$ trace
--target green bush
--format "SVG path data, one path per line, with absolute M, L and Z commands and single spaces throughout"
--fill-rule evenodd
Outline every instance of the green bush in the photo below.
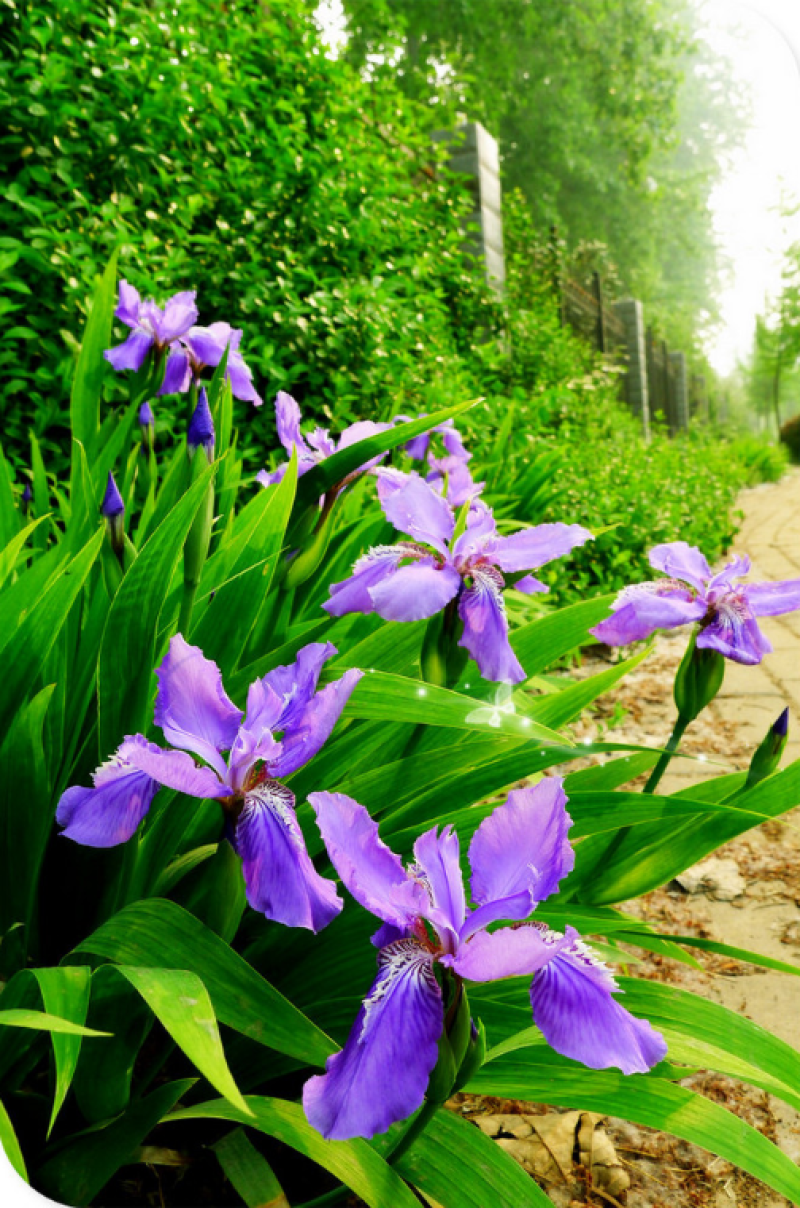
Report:
M 800 414 L 785 422 L 780 429 L 780 441 L 787 449 L 790 460 L 795 464 L 800 463 Z
M 29 432 L 35 433 L 53 484 L 63 481 L 68 462 L 67 391 L 80 326 L 98 270 L 118 244 L 121 275 L 159 301 L 179 289 L 196 287 L 202 324 L 222 318 L 244 329 L 243 352 L 267 405 L 260 412 L 236 403 L 240 448 L 250 472 L 276 457 L 271 396 L 281 387 L 298 397 L 305 417 L 340 429 L 355 419 L 434 410 L 456 398 L 482 395 L 486 401 L 462 420 L 478 477 L 487 479 L 498 514 L 534 520 L 564 515 L 593 527 L 616 525 L 615 535 L 579 555 L 582 580 L 570 593 L 609 588 L 648 573 L 645 550 L 658 541 L 685 537 L 714 558 L 734 535 L 731 507 L 737 485 L 777 473 L 776 455 L 760 446 L 739 457 L 718 449 L 712 436 L 645 443 L 618 396 L 620 367 L 598 355 L 561 323 L 546 252 L 518 193 L 506 197 L 507 288 L 502 302 L 492 296 L 461 246 L 460 220 L 469 201 L 459 183 L 430 168 L 435 156 L 426 131 L 430 121 L 389 79 L 366 83 L 348 64 L 327 58 L 303 0 L 283 0 L 268 6 L 183 0 L 178 20 L 162 2 L 146 7 L 124 0 L 112 11 L 99 0 L 62 0 L 56 19 L 49 4 L 8 1 L 8 18 L 0 29 L 3 158 L 13 179 L 0 200 L 0 305 L 7 322 L 0 359 L 4 439 L 16 472 L 30 461 Z M 181 429 L 184 404 L 165 399 L 155 406 L 160 432 Z M 108 371 L 106 403 L 122 401 L 125 387 Z
M 756 485 L 763 482 L 777 482 L 782 476 L 790 459 L 789 452 L 783 444 L 776 444 L 754 435 L 741 435 L 734 440 L 732 447 L 732 452 L 746 476 L 745 481 L 747 485 Z
M 342 421 L 435 402 L 459 391 L 461 357 L 494 322 L 489 297 L 460 248 L 459 214 L 469 203 L 460 189 L 430 170 L 436 154 L 413 108 L 391 84 L 368 86 L 348 64 L 327 58 L 304 0 L 281 0 L 270 5 L 182 0 L 178 17 L 170 4 L 65 0 L 59 4 L 7 0 L 0 36 L 0 150 L 8 178 L 0 203 L 0 307 L 6 323 L 0 366 L 4 380 L 3 431 L 12 461 L 26 462 L 31 424 L 57 474 L 68 464 L 66 400 L 78 334 L 99 271 L 115 244 L 120 248 L 120 274 L 157 301 L 180 289 L 197 288 L 201 324 L 223 319 L 245 330 L 242 351 L 266 400 L 280 387 L 294 392 L 308 414 Z M 241 406 L 237 417 L 252 468 L 259 466 L 275 432 L 270 406 L 257 417 Z

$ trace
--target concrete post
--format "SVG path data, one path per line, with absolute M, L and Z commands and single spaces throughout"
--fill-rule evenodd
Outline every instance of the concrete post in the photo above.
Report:
M 614 303 L 613 309 L 624 326 L 626 335 L 627 367 L 626 391 L 628 404 L 631 410 L 640 417 L 645 438 L 650 439 L 650 411 L 648 389 L 647 364 L 643 307 L 638 299 L 624 299 Z
M 432 137 L 436 141 L 452 141 L 453 145 L 448 164 L 451 170 L 467 175 L 474 200 L 474 209 L 467 219 L 467 245 L 484 263 L 487 281 L 498 292 L 502 292 L 505 279 L 501 194 L 498 143 L 479 122 L 469 122 L 461 125 L 454 131 L 445 130 L 435 131 Z
M 681 352 L 669 352 L 669 358 L 673 368 L 673 373 L 675 396 L 675 422 L 677 430 L 688 430 L 689 422 L 688 384 L 686 360 L 685 354 Z

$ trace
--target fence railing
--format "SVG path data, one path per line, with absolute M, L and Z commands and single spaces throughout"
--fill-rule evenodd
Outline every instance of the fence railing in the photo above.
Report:
M 599 350 L 621 361 L 626 366 L 620 389 L 625 403 L 640 418 L 645 435 L 649 437 L 651 417 L 662 414 L 672 435 L 687 428 L 691 415 L 708 413 L 707 383 L 702 375 L 688 374 L 685 353 L 668 349 L 666 342 L 657 338 L 652 327 L 646 327 L 642 302 L 631 298 L 608 302 L 604 297 L 600 274 L 594 273 L 591 292 L 577 282 L 556 272 L 553 283 L 559 295 L 561 319 Z M 474 209 L 467 221 L 466 240 L 470 248 L 483 262 L 488 282 L 501 293 L 505 280 L 498 142 L 478 122 L 469 122 L 452 131 L 439 131 L 434 137 L 439 140 L 453 140 L 450 168 L 469 177 L 468 185 L 475 199 Z

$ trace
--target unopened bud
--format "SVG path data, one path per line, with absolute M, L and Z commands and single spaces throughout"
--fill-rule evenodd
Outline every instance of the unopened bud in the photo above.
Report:
M 308 580 L 320 565 L 327 551 L 335 522 L 334 507 L 336 492 L 332 491 L 326 496 L 321 513 L 317 511 L 318 519 L 316 527 L 309 537 L 293 555 L 286 565 L 284 584 L 287 590 L 295 589 Z
M 152 409 L 149 402 L 145 401 L 141 405 L 138 412 L 138 420 L 141 430 L 143 446 L 148 452 L 152 450 L 154 443 L 154 417 Z
M 779 766 L 781 757 L 787 741 L 788 731 L 788 706 L 773 724 L 752 757 L 744 789 L 750 788 L 776 771 Z
M 214 461 L 215 431 L 212 417 L 205 388 L 201 387 L 199 393 L 198 401 L 189 423 L 187 431 L 187 446 L 190 457 L 193 457 L 197 449 L 202 447 L 209 462 Z
M 33 498 L 33 495 L 30 483 L 26 483 L 26 484 L 21 497 L 21 502 L 23 514 L 27 515 L 31 503 Z
M 484 1024 L 479 1019 L 477 1026 L 471 1020 L 470 1035 L 466 1052 L 461 1063 L 453 1090 L 456 1093 L 469 1083 L 484 1063 L 486 1048 L 486 1038 Z
M 107 530 L 112 548 L 121 562 L 124 552 L 124 517 L 125 509 L 124 502 L 111 472 L 109 472 L 107 485 L 100 511 L 106 520 Z
M 680 717 L 687 723 L 693 721 L 708 704 L 715 698 L 722 684 L 725 667 L 725 657 L 717 651 L 709 648 L 697 648 L 695 633 L 692 638 L 677 673 L 674 686 L 674 698 Z

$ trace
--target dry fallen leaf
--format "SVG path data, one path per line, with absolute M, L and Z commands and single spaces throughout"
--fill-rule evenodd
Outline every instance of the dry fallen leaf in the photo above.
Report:
M 592 1186 L 615 1198 L 629 1188 L 631 1182 L 604 1128 L 600 1127 L 602 1116 L 588 1112 L 571 1111 L 563 1114 L 538 1115 L 514 1114 L 477 1115 L 473 1120 L 485 1135 L 494 1138 L 501 1147 L 531 1174 L 547 1182 L 558 1184 L 569 1182 L 578 1163 L 591 1172 Z

